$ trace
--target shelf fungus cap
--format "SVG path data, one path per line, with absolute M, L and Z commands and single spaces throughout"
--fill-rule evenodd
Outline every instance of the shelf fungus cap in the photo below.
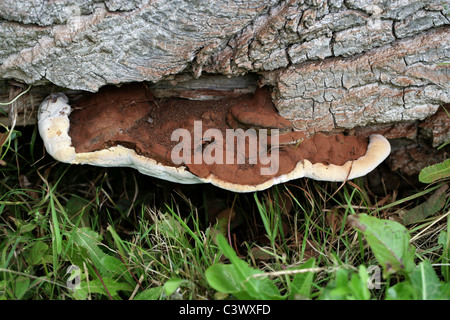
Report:
M 381 135 L 374 134 L 369 137 L 346 136 L 342 134 L 317 134 L 311 137 L 301 132 L 293 130 L 289 121 L 279 116 L 271 101 L 269 92 L 264 90 L 257 91 L 254 95 L 228 101 L 216 102 L 211 110 L 209 104 L 172 100 L 155 104 L 144 87 L 127 87 L 125 91 L 107 90 L 73 110 L 66 96 L 62 93 L 52 94 L 41 103 L 38 114 L 38 127 L 47 152 L 58 161 L 73 164 L 86 164 L 107 167 L 131 167 L 146 175 L 174 182 L 187 184 L 210 183 L 218 187 L 235 192 L 252 192 L 266 189 L 274 185 L 301 178 L 309 178 L 323 181 L 342 182 L 364 176 L 373 170 L 389 156 L 391 149 L 388 140 Z M 257 147 L 250 148 L 250 143 L 243 149 L 245 156 L 257 149 L 256 157 L 260 162 L 244 163 L 223 161 L 228 151 L 225 137 L 204 139 L 207 132 L 218 135 L 256 127 Z M 181 127 L 187 133 L 194 133 L 194 141 L 187 153 L 194 158 L 199 146 L 204 152 L 214 147 L 214 155 L 223 154 L 219 162 L 209 161 L 197 162 L 184 158 L 183 162 L 175 162 L 171 156 L 175 143 L 170 134 Z M 260 142 L 264 141 L 261 129 L 267 129 L 265 158 L 261 158 Z M 202 137 L 195 143 L 196 132 Z M 199 131 L 195 125 L 202 122 Z

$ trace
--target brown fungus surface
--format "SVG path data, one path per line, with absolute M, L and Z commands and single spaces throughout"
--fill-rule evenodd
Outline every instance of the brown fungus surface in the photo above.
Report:
M 95 94 L 90 94 L 72 104 L 69 135 L 76 153 L 96 151 L 119 145 L 135 150 L 137 154 L 153 159 L 167 166 L 186 166 L 191 173 L 203 179 L 213 176 L 220 181 L 243 185 L 259 185 L 273 178 L 293 171 L 297 164 L 306 159 L 313 163 L 333 164 L 339 166 L 349 161 L 355 160 L 367 154 L 368 137 L 346 136 L 342 134 L 329 135 L 320 133 L 310 137 L 301 132 L 293 131 L 291 123 L 278 115 L 272 102 L 269 89 L 265 88 L 257 89 L 255 93 L 217 100 L 196 101 L 179 98 L 155 99 L 149 89 L 143 84 L 130 84 L 119 87 L 105 87 Z M 233 141 L 232 153 L 233 161 L 226 157 L 231 145 L 226 143 L 227 134 L 235 133 L 237 128 L 247 134 L 252 129 L 260 141 L 262 129 L 266 129 L 268 148 L 264 151 L 250 138 L 240 140 L 236 138 L 228 141 Z M 171 139 L 173 132 L 178 129 L 185 129 L 192 137 L 189 153 L 185 149 L 178 155 L 185 156 L 183 163 L 178 165 L 173 162 L 172 151 L 183 139 Z M 261 168 L 267 168 L 272 164 L 262 161 L 261 152 L 269 157 L 278 153 L 272 161 L 277 161 L 277 170 L 269 174 L 261 174 Z M 215 129 L 215 135 L 205 135 L 209 129 Z M 195 130 L 201 122 L 201 135 Z M 201 161 L 195 160 L 195 155 L 201 155 Z M 200 136 L 200 140 L 195 139 L 196 132 Z

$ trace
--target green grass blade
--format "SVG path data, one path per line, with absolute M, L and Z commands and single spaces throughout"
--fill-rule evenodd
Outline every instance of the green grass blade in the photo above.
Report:
M 58 219 L 58 215 L 56 211 L 55 205 L 52 194 L 50 194 L 50 206 L 52 219 L 53 229 L 52 227 L 56 248 L 56 252 L 59 256 L 62 250 L 62 238 Z

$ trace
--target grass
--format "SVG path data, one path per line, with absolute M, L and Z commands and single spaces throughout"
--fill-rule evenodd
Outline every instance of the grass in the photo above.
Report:
M 413 180 L 407 187 L 387 187 L 389 180 L 375 193 L 367 177 L 340 184 L 300 180 L 253 194 L 233 194 L 208 185 L 179 185 L 143 176 L 131 169 L 72 166 L 56 162 L 46 155 L 35 128 L 28 127 L 11 133 L 4 127 L 0 174 L 0 299 L 48 300 L 103 299 L 181 299 L 190 300 L 243 298 L 318 299 L 417 299 L 435 297 L 448 299 L 449 292 L 432 295 L 437 285 L 448 290 L 450 278 L 449 199 L 447 192 L 443 193 L 444 202 L 431 215 L 404 227 L 401 223 L 405 213 L 423 203 L 445 183 L 426 185 Z M 377 221 L 389 221 L 404 229 L 410 246 L 400 249 L 401 232 L 389 234 L 377 225 Z M 412 267 L 402 266 L 392 272 L 386 267 L 399 261 L 405 264 L 409 260 Z M 365 215 L 378 218 L 374 221 L 364 219 Z M 397 238 L 389 239 L 394 234 Z

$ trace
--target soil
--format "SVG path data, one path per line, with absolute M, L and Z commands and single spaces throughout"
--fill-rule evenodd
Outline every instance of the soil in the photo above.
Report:
M 184 156 L 183 163 L 191 172 L 200 177 L 205 178 L 213 174 L 223 181 L 245 184 L 260 184 L 274 176 L 291 172 L 298 162 L 307 159 L 313 163 L 320 163 L 341 165 L 350 160 L 354 160 L 366 154 L 368 140 L 367 136 L 350 136 L 342 134 L 331 135 L 320 133 L 310 136 L 292 129 L 292 124 L 287 120 L 279 116 L 272 102 L 269 88 L 264 87 L 256 90 L 254 94 L 247 94 L 237 97 L 224 97 L 218 100 L 197 101 L 180 98 L 155 99 L 150 90 L 143 84 L 127 84 L 120 87 L 110 86 L 102 88 L 98 93 L 87 95 L 71 104 L 73 108 L 70 118 L 71 123 L 69 133 L 77 153 L 96 151 L 116 145 L 122 145 L 134 150 L 139 154 L 156 160 L 168 166 L 177 166 L 172 159 L 171 153 L 175 146 L 181 147 L 184 140 L 178 137 L 172 142 L 172 133 L 177 129 L 187 129 L 181 133 L 189 134 L 192 138 L 189 144 L 190 148 L 186 148 L 176 155 Z M 265 151 L 252 144 L 251 138 L 243 140 L 233 139 L 234 160 L 227 164 L 226 151 L 230 149 L 226 142 L 227 133 L 236 133 L 239 127 L 245 133 L 252 133 L 252 129 L 260 141 L 267 132 L 268 149 L 266 161 L 279 150 L 279 169 L 273 174 L 265 175 L 261 174 L 261 168 L 269 167 L 272 162 L 262 163 L 260 154 L 252 152 Z M 194 121 L 201 121 L 201 140 L 195 141 Z M 199 163 L 195 163 L 195 146 L 203 157 Z M 244 163 L 238 163 L 238 153 L 245 156 Z M 211 164 L 204 160 L 211 158 L 217 160 Z M 213 133 L 209 139 L 205 136 L 205 132 Z M 207 129 L 218 129 L 215 132 Z M 269 129 L 263 132 L 258 129 Z

